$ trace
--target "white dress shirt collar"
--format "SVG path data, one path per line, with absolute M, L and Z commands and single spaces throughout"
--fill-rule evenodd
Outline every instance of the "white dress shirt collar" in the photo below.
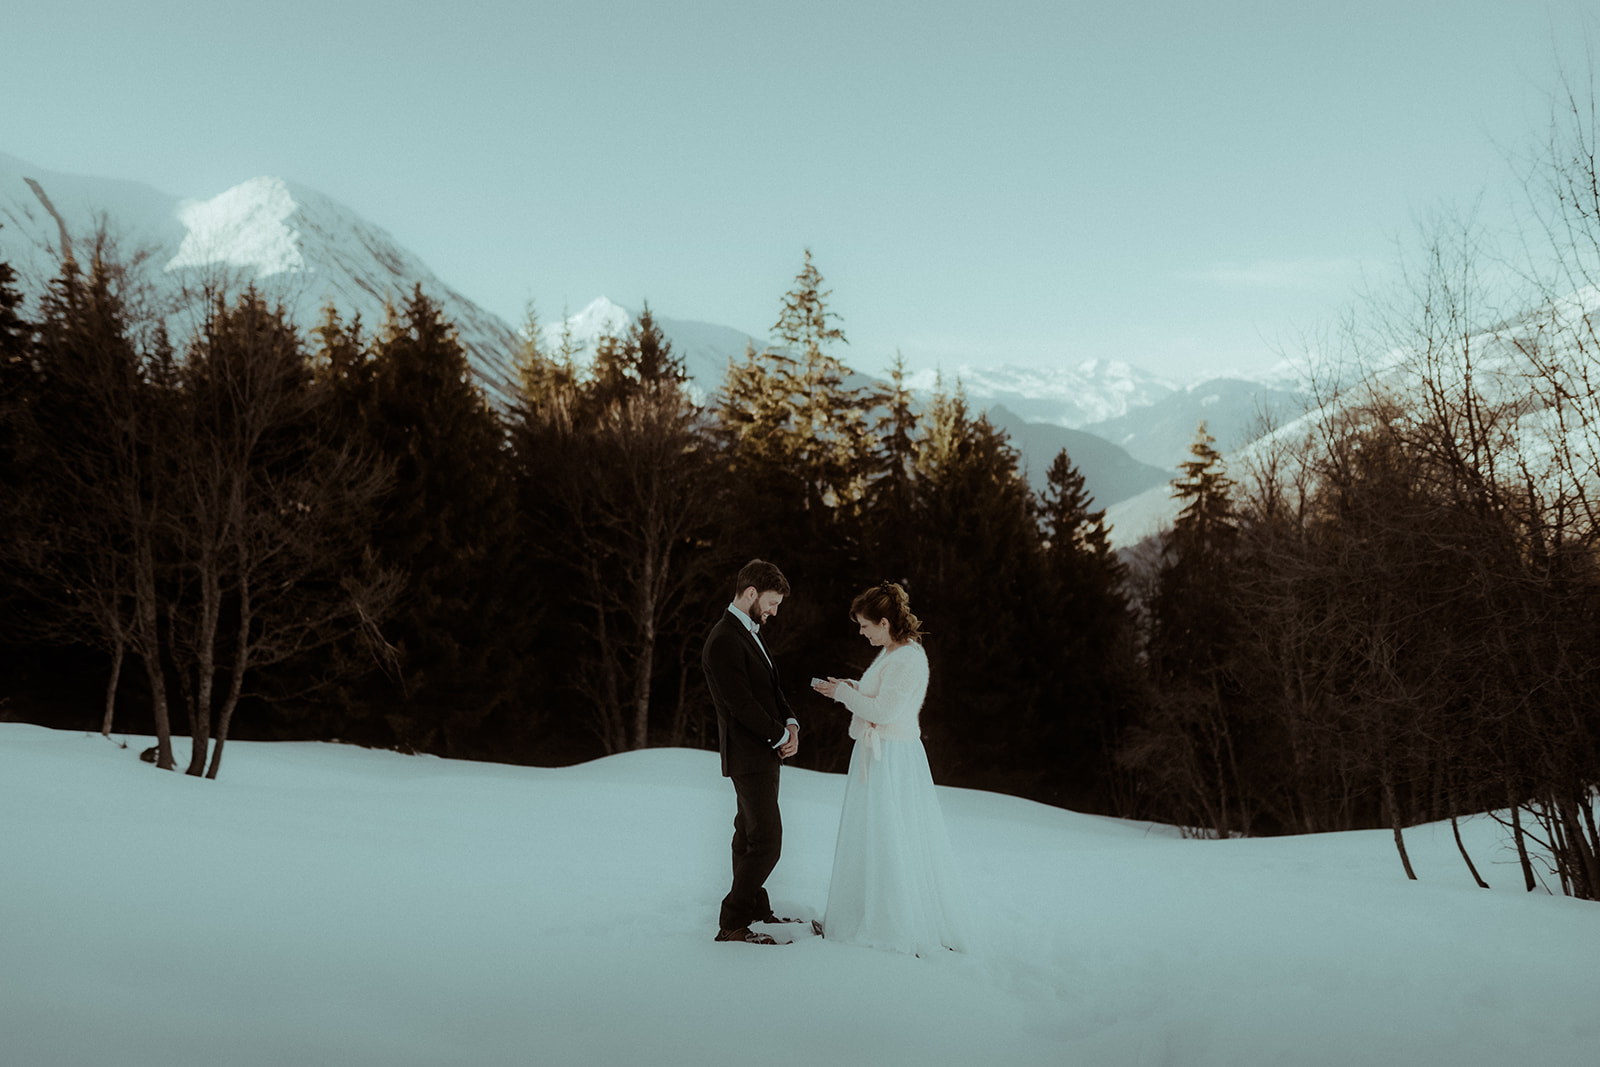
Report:
M 727 609 L 736 615 L 736 616 L 753 635 L 757 635 L 759 630 L 759 626 L 747 613 L 730 602 Z

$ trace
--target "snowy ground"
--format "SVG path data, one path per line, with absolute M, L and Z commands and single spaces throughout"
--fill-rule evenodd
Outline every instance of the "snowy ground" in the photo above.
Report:
M 1421 882 L 1406 882 L 1386 832 L 1218 842 L 1179 840 L 1166 829 L 1076 814 L 984 792 L 941 790 L 952 838 L 986 936 L 982 953 L 921 960 L 808 938 L 781 948 L 713 944 L 715 907 L 726 886 L 733 797 L 711 753 L 656 749 L 558 770 L 461 763 L 332 745 L 230 743 L 220 782 L 162 773 L 99 737 L 0 724 L 0 1060 L 9 1065 L 814 1064 L 1530 1065 L 1595 1063 L 1600 1031 L 1593 977 L 1600 950 L 1600 905 L 1525 892 L 1492 821 L 1467 825 L 1468 842 L 1495 891 L 1473 888 L 1445 826 L 1417 828 L 1409 837 Z M 842 778 L 788 769 L 783 782 L 785 857 L 769 883 L 778 911 L 818 915 L 825 900 Z

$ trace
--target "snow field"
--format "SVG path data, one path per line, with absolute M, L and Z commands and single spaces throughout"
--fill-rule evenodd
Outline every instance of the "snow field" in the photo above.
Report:
M 1493 892 L 1474 888 L 1445 825 L 1415 828 L 1407 837 L 1421 881 L 1406 882 L 1387 831 L 1222 842 L 1181 840 L 1171 829 L 1077 814 L 994 794 L 941 788 L 949 831 L 985 941 L 980 953 L 923 960 L 805 937 L 782 948 L 714 944 L 716 906 L 727 884 L 733 797 L 712 753 L 652 749 L 558 770 L 466 763 L 323 744 L 231 742 L 219 782 L 160 773 L 136 760 L 146 738 L 121 749 L 99 737 L 0 723 L 0 1049 L 10 1065 L 273 1064 L 932 1064 L 1568 1064 L 1592 1062 L 1600 1028 L 1590 981 L 1600 950 L 1600 906 L 1520 890 L 1520 876 L 1491 819 L 1462 827 Z M 839 776 L 787 769 L 782 788 L 786 851 L 769 885 L 779 912 L 816 916 L 824 903 L 843 781 Z

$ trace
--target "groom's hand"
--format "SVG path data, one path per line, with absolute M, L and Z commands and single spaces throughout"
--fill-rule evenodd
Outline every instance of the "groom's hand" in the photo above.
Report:
M 780 757 L 786 759 L 797 753 L 799 745 L 799 725 L 790 723 L 788 727 L 789 734 L 788 738 L 779 748 Z

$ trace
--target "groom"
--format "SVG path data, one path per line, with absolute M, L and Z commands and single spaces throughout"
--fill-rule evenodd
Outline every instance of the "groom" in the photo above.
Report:
M 778 567 L 754 558 L 738 572 L 733 600 L 707 636 L 701 659 L 717 717 L 722 773 L 733 781 L 737 802 L 732 849 L 733 883 L 721 906 L 717 940 L 775 945 L 773 937 L 750 929 L 751 922 L 794 922 L 774 916 L 764 884 L 780 858 L 782 829 L 778 803 L 780 760 L 796 754 L 800 727 L 780 689 L 777 670 L 757 631 L 775 613 L 791 589 Z

